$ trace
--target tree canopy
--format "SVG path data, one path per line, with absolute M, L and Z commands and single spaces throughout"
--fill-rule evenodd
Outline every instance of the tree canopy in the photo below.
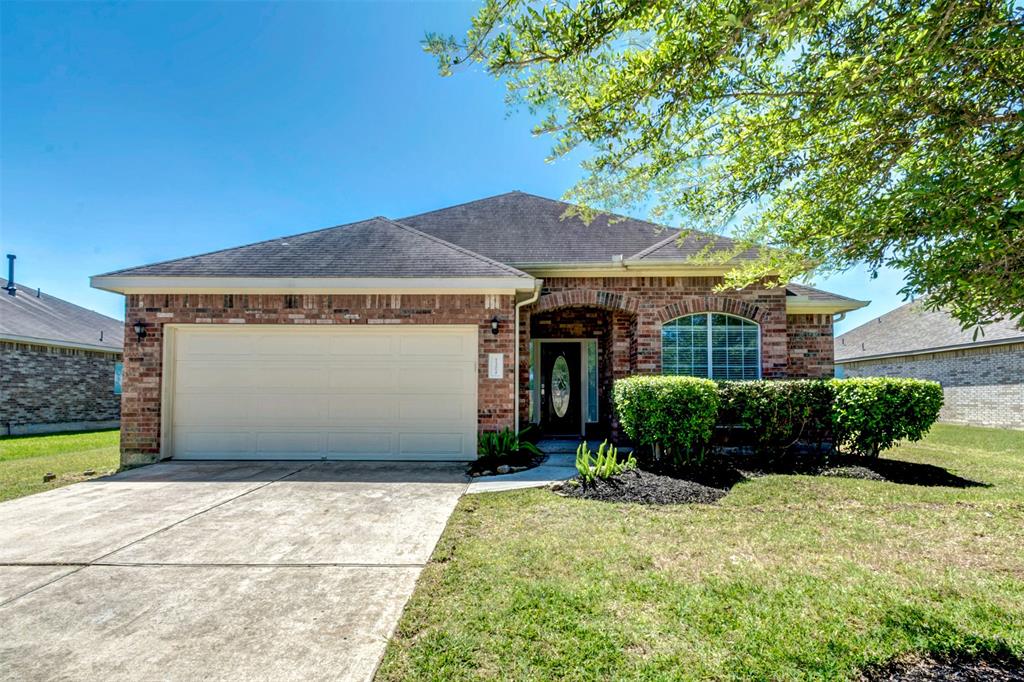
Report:
M 507 82 L 510 105 L 527 107 L 538 116 L 537 133 L 552 135 L 555 159 L 577 148 L 587 151 L 586 176 L 567 196 L 591 210 L 650 207 L 654 218 L 702 231 L 732 230 L 741 248 L 762 245 L 762 259 L 729 272 L 726 286 L 744 286 L 776 272 L 781 278 L 840 271 L 863 262 L 874 272 L 886 264 L 907 271 L 904 295 L 925 295 L 930 306 L 947 308 L 966 326 L 1024 314 L 1024 213 L 1022 161 L 1024 154 L 1024 11 L 1013 2 L 958 0 L 556 0 L 543 4 L 520 0 L 485 0 L 463 39 L 429 33 L 424 43 L 445 75 L 474 62 Z

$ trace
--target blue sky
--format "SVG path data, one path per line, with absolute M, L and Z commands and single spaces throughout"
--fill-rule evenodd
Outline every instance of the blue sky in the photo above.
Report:
M 530 136 L 531 117 L 505 110 L 503 85 L 477 69 L 442 79 L 419 44 L 426 30 L 462 34 L 475 3 L 150 2 L 116 4 L 3 2 L 2 11 L 2 82 L 0 86 L 0 250 L 18 255 L 16 280 L 122 319 L 122 297 L 88 288 L 89 275 L 380 215 L 398 217 L 516 189 L 557 198 L 581 176 L 574 159 L 544 163 L 550 140 Z M 875 281 L 859 270 L 815 283 L 834 292 L 874 301 L 839 325 L 841 332 L 899 305 L 900 274 L 888 271 Z

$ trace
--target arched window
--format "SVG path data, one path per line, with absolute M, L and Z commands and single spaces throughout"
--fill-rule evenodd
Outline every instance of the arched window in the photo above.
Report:
M 662 328 L 662 373 L 668 375 L 684 375 L 726 380 L 756 379 L 760 377 L 760 328 L 755 322 L 742 318 L 721 313 L 701 313 L 677 318 L 665 323 Z

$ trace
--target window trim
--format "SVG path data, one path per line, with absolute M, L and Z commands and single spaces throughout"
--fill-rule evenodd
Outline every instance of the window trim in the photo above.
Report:
M 756 365 L 757 374 L 755 380 L 760 380 L 762 376 L 762 346 L 761 325 L 756 321 L 748 318 L 733 314 L 715 311 L 707 311 L 705 312 L 683 315 L 664 322 L 660 331 L 662 344 L 661 350 L 662 374 L 665 375 L 665 351 L 664 342 L 666 326 L 683 319 L 700 316 L 706 316 L 707 352 L 707 378 L 714 380 L 713 350 L 713 332 L 712 315 L 719 315 L 740 320 L 755 325 L 757 337 L 756 344 L 757 348 Z

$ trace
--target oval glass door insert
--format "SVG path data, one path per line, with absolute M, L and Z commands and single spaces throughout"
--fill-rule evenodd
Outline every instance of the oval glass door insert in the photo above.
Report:
M 556 359 L 553 365 L 551 372 L 551 392 L 552 406 L 556 415 L 560 418 L 564 417 L 569 407 L 571 387 L 570 377 L 568 364 L 563 354 Z

